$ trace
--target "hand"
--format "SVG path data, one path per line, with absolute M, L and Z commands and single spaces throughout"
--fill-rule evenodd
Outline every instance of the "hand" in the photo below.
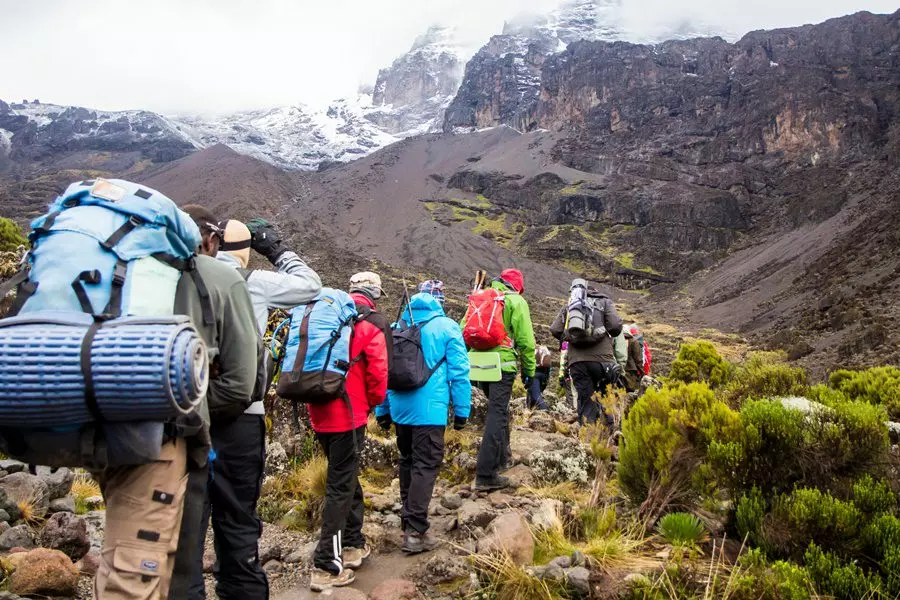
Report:
M 265 219 L 255 219 L 246 224 L 251 233 L 251 248 L 268 259 L 274 264 L 283 252 L 282 245 L 282 241 L 276 230 Z
M 390 414 L 387 414 L 379 417 L 376 417 L 376 421 L 380 428 L 385 432 L 389 431 L 392 424 L 392 418 Z
M 453 429 L 458 431 L 464 429 L 467 423 L 468 419 L 467 417 L 454 416 Z
M 568 378 L 565 376 L 560 376 L 559 379 L 559 386 L 563 388 L 567 387 L 568 382 Z

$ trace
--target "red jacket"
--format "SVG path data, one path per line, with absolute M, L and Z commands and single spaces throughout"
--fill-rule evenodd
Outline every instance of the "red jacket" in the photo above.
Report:
M 346 390 L 350 399 L 353 412 L 352 419 L 346 402 L 341 398 L 325 404 L 307 405 L 313 430 L 320 433 L 336 433 L 349 431 L 367 424 L 369 412 L 376 406 L 384 402 L 387 392 L 388 372 L 388 354 L 384 333 L 375 325 L 367 321 L 361 321 L 355 325 L 350 346 L 350 358 L 361 357 L 351 368 L 346 379 Z M 350 294 L 356 304 L 375 308 L 374 302 L 365 295 Z

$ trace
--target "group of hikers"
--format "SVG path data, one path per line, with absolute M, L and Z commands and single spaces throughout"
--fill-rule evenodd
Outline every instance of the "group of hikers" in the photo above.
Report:
M 104 542 L 95 583 L 96 599 L 166 598 L 200 600 L 206 597 L 202 565 L 207 528 L 211 522 L 216 556 L 216 594 L 223 599 L 268 599 L 268 582 L 257 551 L 263 526 L 256 511 L 264 475 L 266 426 L 263 399 L 275 379 L 279 396 L 308 406 L 309 422 L 328 464 L 321 532 L 312 560 L 311 589 L 321 591 L 350 584 L 371 552 L 363 535 L 364 493 L 359 480 L 360 457 L 371 412 L 384 432 L 394 429 L 398 449 L 403 551 L 412 554 L 433 550 L 437 544 L 429 529 L 429 504 L 444 457 L 445 428 L 465 429 L 471 410 L 472 386 L 480 387 L 488 402 L 474 485 L 476 491 L 502 490 L 511 483 L 502 473 L 514 464 L 510 446 L 510 402 L 516 377 L 522 377 L 529 408 L 548 410 L 543 396 L 551 377 L 553 353 L 545 346 L 537 346 L 522 272 L 508 268 L 492 279 L 479 270 L 460 323 L 445 314 L 445 284 L 435 279 L 422 282 L 411 297 L 406 292 L 393 322 L 378 309 L 385 294 L 380 275 L 366 270 L 351 276 L 347 292 L 322 286 L 320 276 L 293 252 L 267 220 L 224 220 L 199 204 L 179 207 L 161 193 L 130 182 L 98 179 L 73 184 L 33 226 L 27 267 L 2 292 L 18 289 L 11 317 L 0 321 L 0 345 L 17 335 L 57 335 L 62 325 L 75 329 L 87 423 L 72 427 L 0 428 L 0 448 L 12 456 L 57 465 L 89 468 L 100 483 L 107 510 Z M 113 450 L 123 428 L 131 439 L 146 439 L 144 424 L 112 419 L 94 342 L 113 330 L 125 335 L 133 327 L 159 327 L 174 323 L 197 334 L 208 352 L 187 369 L 197 383 L 195 404 L 164 420 L 146 458 L 128 458 Z M 594 394 L 612 385 L 634 390 L 650 367 L 650 353 L 636 326 L 624 326 L 611 299 L 578 278 L 549 331 L 560 343 L 560 386 L 572 390 L 579 423 L 613 423 Z M 62 440 L 63 430 L 77 434 L 77 458 L 49 458 L 29 440 L 40 434 Z M 271 309 L 289 309 L 286 333 L 267 348 L 263 342 Z M 274 269 L 249 269 L 252 250 L 270 262 Z M 60 315 L 86 312 L 91 318 L 63 320 Z M 5 392 L 8 398 L 26 398 L 26 393 Z

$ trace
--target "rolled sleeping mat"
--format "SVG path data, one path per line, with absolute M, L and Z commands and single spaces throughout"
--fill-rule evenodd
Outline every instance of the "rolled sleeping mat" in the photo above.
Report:
M 84 346 L 84 367 L 88 366 L 98 409 L 104 420 L 110 422 L 165 421 L 192 411 L 207 392 L 209 372 L 209 360 L 206 346 L 188 318 L 181 316 L 156 318 L 128 317 L 102 322 L 88 345 L 84 342 L 95 321 L 87 314 L 37 312 L 0 320 L 0 422 L 23 427 L 61 427 L 84 424 L 97 420 L 87 404 L 85 370 L 82 363 Z

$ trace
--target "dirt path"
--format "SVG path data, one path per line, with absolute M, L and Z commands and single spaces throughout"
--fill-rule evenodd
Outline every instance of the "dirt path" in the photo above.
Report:
M 398 551 L 382 554 L 373 554 L 366 562 L 363 567 L 356 571 L 356 581 L 349 587 L 368 594 L 381 583 L 390 579 L 402 578 L 407 571 L 418 564 L 422 559 L 427 560 L 430 554 L 418 556 L 407 556 Z M 309 591 L 308 586 L 304 585 L 293 590 L 283 592 L 272 596 L 272 600 L 322 600 L 328 596 Z

